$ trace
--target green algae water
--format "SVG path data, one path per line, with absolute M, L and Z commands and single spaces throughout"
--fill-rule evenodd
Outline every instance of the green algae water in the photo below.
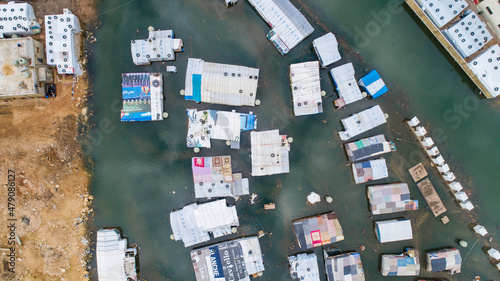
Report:
M 379 272 L 382 253 L 402 253 L 405 247 L 414 247 L 421 251 L 451 246 L 459 248 L 464 261 L 461 274 L 451 276 L 421 272 L 422 277 L 446 277 L 452 280 L 470 280 L 478 274 L 485 280 L 498 279 L 500 275 L 484 252 L 487 246 L 498 247 L 500 239 L 499 214 L 500 151 L 496 146 L 500 138 L 500 108 L 498 100 L 484 100 L 470 81 L 402 0 L 384 1 L 360 0 L 291 0 L 315 28 L 314 33 L 283 58 L 266 37 L 269 27 L 245 0 L 241 0 L 229 10 L 221 0 L 100 0 L 98 8 L 100 25 L 95 34 L 97 41 L 91 45 L 90 69 L 94 86 L 91 100 L 93 128 L 88 132 L 84 147 L 92 162 L 95 219 L 91 228 L 120 227 L 131 243 L 139 244 L 141 278 L 148 280 L 195 280 L 188 248 L 170 239 L 169 212 L 195 201 L 190 160 L 196 154 L 186 147 L 187 120 L 186 108 L 233 110 L 226 106 L 189 103 L 178 93 L 183 88 L 188 57 L 199 58 L 207 61 L 256 67 L 261 70 L 257 98 L 263 102 L 259 107 L 233 108 L 240 112 L 253 111 L 258 117 L 258 130 L 279 128 L 280 133 L 294 137 L 290 154 L 290 173 L 263 177 L 250 177 L 250 133 L 242 133 L 241 150 L 231 150 L 221 141 L 212 141 L 213 149 L 202 149 L 198 156 L 232 155 L 234 171 L 250 179 L 250 192 L 258 194 L 259 202 L 250 206 L 248 195 L 237 202 L 241 228 L 238 233 L 211 242 L 258 234 L 259 229 L 271 234 L 260 239 L 266 270 L 258 280 L 291 280 L 286 256 L 299 252 L 291 224 L 292 220 L 327 211 L 337 211 L 346 239 L 337 244 L 340 251 L 360 251 L 367 280 L 397 279 L 383 276 Z M 389 116 L 388 123 L 358 137 L 383 133 L 396 144 L 397 151 L 384 156 L 388 162 L 390 178 L 375 183 L 403 181 L 409 184 L 412 197 L 420 201 L 420 210 L 375 217 L 381 219 L 406 217 L 412 219 L 414 240 L 380 245 L 375 236 L 366 196 L 366 185 L 355 185 L 350 168 L 337 133 L 341 128 L 339 120 L 378 103 Z M 357 78 L 376 68 L 391 91 L 376 100 L 363 100 L 339 110 L 333 107 L 334 86 L 327 70 L 321 70 L 321 87 L 327 92 L 323 114 L 301 117 L 293 117 L 288 73 L 290 64 L 317 59 L 311 47 L 312 40 L 330 31 L 336 34 L 343 59 L 334 65 L 353 62 Z M 160 72 L 164 74 L 165 109 L 171 117 L 161 122 L 123 123 L 119 122 L 121 105 L 121 72 Z M 469 214 L 460 209 L 449 190 L 425 157 L 421 148 L 403 120 L 416 114 L 433 137 L 443 155 L 477 207 Z M 185 48 L 175 61 L 139 67 L 133 64 L 130 49 L 130 40 L 147 38 L 147 26 L 163 29 L 173 29 L 177 38 L 183 39 Z M 445 204 L 450 222 L 446 226 L 433 216 L 407 170 L 418 162 L 423 162 L 436 189 Z M 312 191 L 333 196 L 333 203 L 320 202 L 312 206 L 306 204 L 306 196 Z M 484 225 L 493 237 L 491 242 L 474 234 L 469 227 L 476 221 Z M 315 248 L 320 264 L 321 280 L 326 280 L 321 249 Z M 177 65 L 178 74 L 166 74 L 166 65 Z M 262 204 L 276 202 L 276 210 L 264 211 Z M 469 242 L 468 248 L 460 248 L 457 238 Z M 91 276 L 98 280 L 94 262 Z M 415 280 L 412 276 L 396 280 Z

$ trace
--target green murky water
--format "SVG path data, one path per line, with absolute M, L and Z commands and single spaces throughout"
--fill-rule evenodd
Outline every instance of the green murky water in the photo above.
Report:
M 101 0 L 98 7 L 102 23 L 96 33 L 97 42 L 92 45 L 91 71 L 94 84 L 92 102 L 94 126 L 85 145 L 86 151 L 93 161 L 94 228 L 120 226 L 131 243 L 139 244 L 141 277 L 148 280 L 195 280 L 188 250 L 181 243 L 170 240 L 169 212 L 194 201 L 190 161 L 194 154 L 185 144 L 187 125 L 185 108 L 231 109 L 223 106 L 188 103 L 178 93 L 183 89 L 187 59 L 193 57 L 209 61 L 261 68 L 258 95 L 263 105 L 253 108 L 236 108 L 242 112 L 255 111 L 259 120 L 259 131 L 278 127 L 281 132 L 294 137 L 290 155 L 290 174 L 254 178 L 250 177 L 249 132 L 243 134 L 240 151 L 228 149 L 223 142 L 214 142 L 213 149 L 203 149 L 200 155 L 232 155 L 233 169 L 250 178 L 251 192 L 257 193 L 262 202 L 250 206 L 246 197 L 237 203 L 242 228 L 239 233 L 225 239 L 254 234 L 261 229 L 273 234 L 261 238 L 266 270 L 261 280 L 290 280 L 285 256 L 298 251 L 291 224 L 293 219 L 331 210 L 338 212 L 346 239 L 337 244 L 342 251 L 357 250 L 362 244 L 367 248 L 361 254 L 367 280 L 384 280 L 379 271 L 381 253 L 401 253 L 405 246 L 414 246 L 420 251 L 455 245 L 458 238 L 469 241 L 469 248 L 460 250 L 465 260 L 462 273 L 451 278 L 455 280 L 469 280 L 479 274 L 487 281 L 500 276 L 483 252 L 485 244 L 496 246 L 500 238 L 499 221 L 500 175 L 497 171 L 500 155 L 496 145 L 500 139 L 500 110 L 498 102 L 482 99 L 470 81 L 449 58 L 402 1 L 326 0 L 292 1 L 315 27 L 317 31 L 283 58 L 265 37 L 269 28 L 245 0 L 228 10 L 222 0 Z M 420 200 L 421 211 L 383 216 L 379 218 L 408 217 L 413 219 L 414 240 L 381 245 L 375 237 L 364 185 L 356 186 L 336 132 L 341 129 L 339 119 L 378 103 L 390 115 L 389 122 L 363 136 L 381 133 L 396 141 L 398 152 L 385 156 L 390 166 L 390 178 L 383 182 L 398 181 L 408 182 L 414 198 Z M 311 47 L 312 40 L 329 31 L 334 32 L 341 43 L 342 63 L 354 62 L 358 77 L 372 69 L 377 69 L 390 89 L 389 93 L 375 100 L 363 100 L 341 110 L 333 109 L 333 96 L 325 99 L 323 115 L 293 118 L 288 73 L 289 64 L 316 59 Z M 422 151 L 402 120 L 417 115 L 431 129 L 436 142 L 458 178 L 472 194 L 471 199 L 477 206 L 471 217 L 459 208 L 433 168 L 423 159 L 431 179 L 448 210 L 449 224 L 444 225 L 432 214 L 406 170 L 422 160 Z M 119 117 L 121 98 L 120 75 L 124 72 L 160 72 L 164 74 L 165 108 L 171 117 L 163 122 L 121 123 Z M 130 40 L 146 38 L 149 25 L 162 29 L 173 29 L 177 37 L 184 40 L 185 49 L 174 62 L 143 67 L 133 65 L 130 52 Z M 494 238 L 492 244 L 481 238 L 471 250 L 477 238 L 468 228 L 476 220 L 485 225 Z M 310 191 L 333 196 L 334 202 L 307 206 L 305 198 Z M 332 81 L 327 71 L 322 71 L 322 87 L 330 96 L 334 94 Z M 276 202 L 276 211 L 263 212 L 263 203 Z M 178 74 L 166 74 L 165 65 L 177 65 Z M 422 276 L 433 276 L 422 271 Z M 414 280 L 410 277 L 396 280 Z

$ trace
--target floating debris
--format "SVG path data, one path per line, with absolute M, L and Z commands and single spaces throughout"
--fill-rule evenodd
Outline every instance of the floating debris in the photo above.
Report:
M 459 245 L 463 247 L 463 248 L 467 248 L 468 247 L 468 243 L 466 241 L 462 240 L 460 240 L 459 243 Z
M 365 183 L 372 180 L 377 180 L 389 177 L 388 176 L 388 170 L 385 159 L 381 158 L 379 159 L 362 162 L 352 163 L 352 169 L 355 182 L 357 184 Z
M 251 197 L 250 202 L 251 205 L 255 204 L 258 197 L 259 196 L 255 193 L 252 193 Z
M 270 130 L 268 131 L 259 131 L 261 132 L 253 131 L 251 133 L 251 148 L 252 176 L 261 176 L 285 173 L 289 173 L 289 156 L 290 146 L 286 135 L 279 135 L 279 130 Z
M 274 210 L 276 208 L 275 203 L 267 203 L 269 204 L 264 204 L 264 209 L 267 210 Z
M 325 195 L 325 201 L 328 203 L 332 203 L 333 202 L 333 198 L 331 196 L 327 195 Z
M 394 213 L 398 212 L 414 210 L 418 210 L 418 200 L 410 200 L 410 193 L 408 185 L 405 183 L 393 183 L 391 184 L 378 185 L 372 186 L 368 186 L 368 196 L 370 204 L 370 209 L 373 215 Z
M 46 41 L 47 64 L 56 67 L 59 74 L 67 74 L 82 75 L 83 71 L 80 66 L 78 58 L 80 57 L 80 46 L 77 41 L 81 30 L 79 19 L 68 9 L 63 9 L 63 14 L 55 15 L 45 15 L 45 34 L 47 34 Z
M 392 141 L 386 141 L 386 140 L 383 134 L 378 135 L 362 139 L 357 141 L 344 144 L 344 147 L 346 151 L 349 161 L 354 162 L 363 160 L 383 154 L 394 151 L 396 151 L 396 147 Z
M 249 114 L 239 113 L 234 111 L 230 112 L 213 110 L 205 110 L 199 111 L 196 109 L 187 109 L 188 121 L 187 147 L 198 147 L 211 148 L 211 139 L 226 140 L 231 141 L 231 148 L 239 149 L 240 145 L 240 136 L 242 131 L 253 130 L 257 128 L 257 117 L 251 111 Z
M 338 43 L 334 34 L 330 32 L 316 39 L 312 43 L 317 56 L 320 61 L 323 68 L 325 68 L 335 62 L 339 61 L 341 58 L 338 48 Z
M 299 247 L 303 250 L 338 242 L 344 240 L 344 237 L 342 228 L 335 212 L 331 212 L 329 213 L 313 216 L 293 221 L 294 231 L 298 241 Z
M 136 264 L 137 250 L 136 248 L 127 248 L 127 239 L 122 239 L 118 230 L 116 229 L 102 229 L 97 231 L 96 257 L 97 261 L 97 272 L 99 280 L 138 280 Z
M 312 192 L 307 196 L 307 200 L 310 204 L 315 205 L 313 204 L 317 203 L 321 201 L 321 199 L 320 195 L 314 192 Z
M 383 276 L 418 276 L 420 272 L 420 264 L 419 255 L 417 250 L 411 248 L 407 248 L 405 252 L 399 255 L 382 255 L 382 261 L 381 272 Z
M 217 156 L 215 157 L 196 157 L 192 158 L 192 167 L 195 196 L 197 198 L 235 197 L 249 194 L 249 183 L 247 178 L 242 178 L 242 173 L 232 173 L 231 160 L 231 156 Z
M 191 101 L 237 106 L 254 106 L 256 98 L 258 83 L 259 69 L 242 66 L 206 62 L 200 59 L 189 58 L 187 67 L 185 85 L 185 100 L 193 100 Z
M 161 73 L 122 73 L 122 102 L 121 121 L 127 122 L 144 121 L 155 121 L 164 120 L 163 95 L 163 77 Z
M 303 40 L 315 31 L 314 29 L 304 16 L 291 4 L 289 0 L 249 0 L 249 2 L 261 16 L 273 29 L 267 34 L 267 38 L 269 39 L 282 55 L 286 54 Z
M 334 256 L 330 256 L 326 257 L 326 273 L 328 281 L 364 281 L 365 277 L 360 255 L 359 253 L 353 252 Z
M 386 119 L 382 110 L 379 105 L 375 105 L 377 106 L 372 107 L 346 118 L 342 119 L 341 121 L 345 129 L 344 131 L 340 131 L 339 133 L 340 139 L 344 141 L 370 130 L 371 129 L 386 123 Z
M 257 237 L 247 237 L 233 240 L 198 249 L 193 250 L 190 255 L 192 260 L 195 274 L 197 281 L 228 280 L 235 280 L 248 281 L 251 275 L 257 275 L 264 270 L 263 257 L 259 241 Z
M 446 224 L 450 222 L 450 219 L 445 215 L 446 216 L 442 216 L 441 219 L 442 223 L 446 225 Z
M 288 257 L 289 268 L 292 279 L 298 279 L 302 281 L 320 281 L 318 263 L 316 255 L 313 253 L 303 253 L 301 254 L 293 255 Z
M 308 62 L 293 64 L 290 65 L 290 81 L 292 90 L 292 94 L 294 113 L 295 116 L 301 116 L 322 113 L 323 111 L 320 80 L 319 65 L 319 61 L 311 61 L 313 62 Z
M 399 220 L 394 219 L 394 220 L 379 221 L 375 222 L 375 231 L 377 237 L 381 243 L 393 242 L 398 241 L 409 240 L 413 239 L 411 221 L 407 219 L 403 219 Z
M 177 67 L 175 66 L 166 66 L 166 72 L 169 73 L 177 73 Z
M 427 271 L 432 272 L 440 272 L 445 271 L 451 274 L 460 273 L 461 271 L 462 258 L 459 251 L 455 248 L 449 248 L 440 250 L 436 251 L 426 253 L 427 265 Z
M 155 30 L 151 26 L 149 29 L 149 35 L 148 39 L 140 40 L 131 40 L 131 51 L 134 64 L 139 65 L 150 65 L 152 62 L 169 61 L 175 60 L 175 52 L 183 52 L 183 41 L 180 39 L 174 39 L 174 34 L 172 30 Z
M 348 104 L 353 103 L 364 98 L 359 88 L 355 78 L 355 71 L 352 63 L 348 63 L 343 65 L 336 67 L 330 70 L 330 73 L 333 79 L 336 86 L 336 89 L 339 95 L 339 99 L 335 100 L 334 103 L 337 108 L 341 108 Z
M 236 207 L 227 205 L 226 199 L 218 200 L 202 204 L 198 204 L 194 203 L 186 206 L 179 210 L 170 213 L 170 221 L 172 230 L 176 241 L 183 240 L 185 247 L 188 247 L 205 242 L 210 240 L 209 231 L 215 239 L 232 233 L 232 227 L 239 227 L 239 222 Z

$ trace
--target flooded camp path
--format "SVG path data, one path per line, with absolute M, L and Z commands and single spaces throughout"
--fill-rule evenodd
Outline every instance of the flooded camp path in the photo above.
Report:
M 498 272 L 490 263 L 479 242 L 472 248 L 478 237 L 470 231 L 468 224 L 477 220 L 486 227 L 496 241 L 500 241 L 500 231 L 498 221 L 500 190 L 497 186 L 500 176 L 496 170 L 500 163 L 500 150 L 494 148 L 500 138 L 500 102 L 482 99 L 473 84 L 425 29 L 402 0 L 392 1 L 353 0 L 349 1 L 310 0 L 301 11 L 315 28 L 315 32 L 283 58 L 265 36 L 271 30 L 246 1 L 242 0 L 228 10 L 223 1 L 100 0 L 99 11 L 101 24 L 95 35 L 91 65 L 95 94 L 91 101 L 94 112 L 92 120 L 95 124 L 84 147 L 93 162 L 94 228 L 120 226 L 130 243 L 139 244 L 141 278 L 149 280 L 195 280 L 188 248 L 170 239 L 169 212 L 195 201 L 190 159 L 196 154 L 186 147 L 187 120 L 186 108 L 231 110 L 227 106 L 200 104 L 185 101 L 179 92 L 183 88 L 188 58 L 260 68 L 260 76 L 257 96 L 262 102 L 261 106 L 236 108 L 240 112 L 257 114 L 258 130 L 279 129 L 280 133 L 294 137 L 290 153 L 290 174 L 252 178 L 250 158 L 250 132 L 242 132 L 241 150 L 230 150 L 223 141 L 212 141 L 212 149 L 201 149 L 200 156 L 232 155 L 233 172 L 242 172 L 250 181 L 250 193 L 258 194 L 257 204 L 249 205 L 249 195 L 236 202 L 241 226 L 238 233 L 214 241 L 254 235 L 263 230 L 269 234 L 260 239 L 266 268 L 262 280 L 291 280 L 286 256 L 299 252 L 291 220 L 335 210 L 344 231 L 345 240 L 336 244 L 343 252 L 356 250 L 360 253 L 367 280 L 385 280 L 380 271 L 380 254 L 404 252 L 404 247 L 411 246 L 421 251 L 451 246 L 459 248 L 465 261 L 461 274 L 453 276 L 453 280 L 470 280 L 479 273 L 485 280 L 497 278 Z M 337 132 L 341 130 L 340 119 L 378 104 L 390 116 L 387 123 L 359 137 L 383 134 L 395 143 L 398 151 L 385 155 L 389 169 L 389 178 L 375 183 L 407 182 L 413 199 L 419 200 L 421 210 L 401 213 L 400 217 L 411 218 L 414 228 L 414 240 L 380 244 L 375 235 L 364 184 L 355 185 L 350 167 Z M 391 92 L 374 100 L 363 100 L 336 110 L 332 104 L 337 95 L 328 71 L 321 70 L 321 88 L 327 92 L 323 105 L 324 113 L 312 116 L 293 117 L 289 75 L 289 64 L 317 60 L 311 45 L 312 40 L 330 31 L 339 38 L 342 60 L 333 65 L 353 62 L 357 79 L 376 68 Z M 164 121 L 120 123 L 121 72 L 161 72 L 164 76 L 165 109 L 171 116 Z M 419 143 L 403 120 L 416 114 L 429 132 L 476 207 L 471 216 L 460 209 L 449 190 L 427 159 Z M 185 49 L 174 62 L 156 63 L 151 66 L 134 66 L 130 51 L 130 40 L 146 38 L 148 26 L 174 30 L 176 38 L 183 38 Z M 433 215 L 407 170 L 422 161 L 430 179 L 446 208 L 450 222 L 445 226 Z M 311 191 L 334 198 L 331 205 L 323 201 L 313 206 L 306 204 L 306 197 Z M 165 73 L 166 65 L 176 65 L 178 74 Z M 455 239 L 469 241 L 469 248 L 460 248 Z M 266 203 L 276 203 L 276 210 L 263 210 Z M 393 215 L 376 215 L 376 220 L 397 217 Z M 326 280 L 323 267 L 320 263 L 321 280 Z M 302 0 L 290 1 L 300 9 Z M 314 252 L 321 257 L 321 251 L 318 247 Z

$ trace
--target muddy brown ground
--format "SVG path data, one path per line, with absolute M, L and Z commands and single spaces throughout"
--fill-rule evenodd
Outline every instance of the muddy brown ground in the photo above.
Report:
M 85 168 L 78 136 L 81 127 L 86 125 L 87 115 L 86 100 L 89 93 L 86 73 L 74 83 L 71 76 L 56 76 L 57 97 L 51 98 L 0 100 L 0 262 L 0 280 L 88 280 L 86 268 L 86 259 L 88 251 L 86 219 L 89 213 L 89 175 Z M 68 8 L 79 17 L 83 29 L 88 28 L 95 17 L 94 0 L 38 0 L 29 2 L 34 6 L 36 17 L 41 21 L 46 14 L 61 14 L 63 8 Z M 8 209 L 8 173 L 15 174 L 16 193 L 13 209 Z M 6 271 L 12 251 L 16 254 L 14 275 Z M 15 245 L 8 244 L 11 233 L 7 227 L 11 223 L 15 223 Z M 36 35 L 35 39 L 44 42 L 44 35 Z M 71 93 L 74 84 L 74 94 Z M 11 251 L 12 245 L 16 250 Z

